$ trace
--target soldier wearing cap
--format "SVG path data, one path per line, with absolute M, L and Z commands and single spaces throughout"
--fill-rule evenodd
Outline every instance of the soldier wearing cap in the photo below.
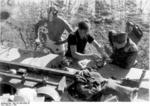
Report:
M 45 25 L 45 24 L 47 25 L 48 33 L 48 39 L 45 44 L 46 44 L 46 48 L 47 46 L 50 50 L 51 49 L 55 47 L 59 46 L 63 47 L 60 49 L 63 49 L 59 51 L 61 52 L 58 52 L 56 51 L 57 54 L 63 54 L 64 56 L 64 46 L 62 46 L 64 42 L 62 42 L 63 38 L 62 40 L 62 37 L 61 37 L 65 30 L 69 33 L 71 33 L 73 31 L 70 25 L 65 20 L 58 16 L 57 17 L 58 9 L 57 11 L 56 7 L 51 7 L 47 9 L 47 15 L 48 13 L 47 19 L 40 20 L 35 26 L 35 30 L 36 34 L 37 34 L 39 26 L 41 25 Z M 53 44 L 51 42 L 54 42 L 54 47 Z M 53 51 L 54 53 L 56 52 L 54 51 Z
M 135 64 L 136 58 L 138 54 L 138 50 L 137 46 L 128 36 L 125 32 L 117 32 L 113 30 L 114 31 L 109 31 L 109 41 L 113 51 L 112 55 L 110 57 L 112 60 L 112 64 L 114 64 L 123 68 L 129 69 L 130 68 Z

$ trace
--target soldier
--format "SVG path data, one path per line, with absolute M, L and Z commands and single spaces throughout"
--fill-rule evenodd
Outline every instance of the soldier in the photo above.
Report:
M 65 51 L 64 45 L 63 44 L 62 39 L 61 37 L 63 33 L 65 30 L 69 33 L 71 33 L 73 31 L 69 24 L 63 19 L 58 16 L 57 17 L 58 10 L 54 7 L 50 7 L 50 9 L 49 7 L 47 11 L 48 17 L 48 19 L 44 19 L 38 22 L 35 26 L 35 32 L 38 33 L 38 29 L 41 25 L 46 26 L 47 30 L 48 30 L 48 34 L 46 35 L 49 35 L 45 37 L 47 37 L 46 43 L 45 41 L 45 46 L 50 49 L 53 53 L 60 54 L 64 55 Z
M 122 32 L 117 33 L 116 31 L 110 31 L 109 34 L 109 41 L 112 48 L 113 53 L 112 54 L 110 57 L 112 60 L 112 62 L 111 63 L 121 67 L 124 68 L 128 69 L 132 67 L 135 64 L 136 58 L 138 54 L 138 49 L 136 44 L 130 39 L 126 33 Z
M 78 28 L 74 33 L 69 35 L 68 40 L 68 50 L 66 54 L 67 57 L 69 57 L 73 58 L 77 60 L 89 59 L 94 60 L 100 58 L 95 54 L 85 54 L 85 48 L 87 43 L 92 44 L 98 51 L 99 52 L 101 53 L 102 57 L 106 55 L 105 54 L 103 50 L 101 45 L 99 45 L 97 41 L 89 34 L 89 23 L 85 21 L 82 21 L 78 23 Z

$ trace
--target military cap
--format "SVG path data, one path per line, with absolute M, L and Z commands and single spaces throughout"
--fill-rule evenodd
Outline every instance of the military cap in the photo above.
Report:
M 125 42 L 127 39 L 127 34 L 124 32 L 117 32 L 113 30 L 109 31 L 109 36 L 111 37 L 112 41 L 113 42 L 120 43 L 120 44 Z

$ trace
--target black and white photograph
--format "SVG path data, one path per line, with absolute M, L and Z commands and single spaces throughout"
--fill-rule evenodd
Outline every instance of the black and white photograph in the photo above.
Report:
M 34 103 L 41 103 L 51 105 L 51 102 L 132 102 L 149 102 L 149 80 L 150 76 L 149 65 L 149 48 L 150 26 L 150 0 L 0 0 L 0 102 L 1 106 L 16 106 L 20 104 L 28 105 Z

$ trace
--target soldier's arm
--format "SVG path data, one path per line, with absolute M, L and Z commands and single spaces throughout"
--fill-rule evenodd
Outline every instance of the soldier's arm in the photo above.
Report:
M 125 68 L 129 69 L 130 68 L 135 64 L 135 61 L 137 57 L 138 53 L 138 46 L 137 48 L 136 44 L 132 43 L 134 44 L 130 44 L 132 45 L 128 48 L 127 53 L 127 57 L 125 63 Z
M 39 22 L 35 24 L 35 34 L 37 38 L 38 29 L 40 25 L 45 21 L 41 20 Z
M 124 63 L 125 68 L 129 69 L 130 68 L 135 64 L 135 61 L 137 57 L 138 53 L 136 52 L 135 52 L 128 54 L 128 57 L 126 58 L 125 65 Z
M 133 66 L 134 66 L 137 55 L 137 52 L 133 52 L 131 53 L 127 53 L 125 57 L 124 58 L 123 57 L 121 61 L 120 58 L 116 57 L 118 56 L 114 54 L 115 55 L 111 56 L 112 60 L 112 63 L 121 67 L 121 68 L 128 69 L 129 69 Z
M 70 48 L 72 57 L 78 60 L 89 59 L 95 58 L 94 57 L 94 55 L 92 54 L 84 54 L 77 52 L 77 48 L 76 45 L 71 45 Z
M 37 37 L 37 35 L 38 29 L 40 25 L 40 21 L 36 24 L 35 25 L 35 33 Z
M 97 44 L 99 43 L 95 40 L 94 39 L 92 43 L 93 45 L 101 55 L 102 57 L 106 58 L 110 57 L 108 55 L 100 44 Z
M 73 29 L 72 28 L 66 20 L 62 20 L 64 21 L 65 30 L 66 29 L 68 33 L 74 32 L 73 31 Z
M 68 22 L 64 20 L 61 18 L 59 18 L 63 21 L 61 21 L 63 26 L 64 26 L 64 29 L 67 30 L 67 31 L 69 34 L 73 32 L 73 31 L 72 27 L 68 24 Z M 56 42 L 55 44 L 57 45 L 61 45 L 62 44 L 67 43 L 68 39 L 67 37 L 65 40 Z

